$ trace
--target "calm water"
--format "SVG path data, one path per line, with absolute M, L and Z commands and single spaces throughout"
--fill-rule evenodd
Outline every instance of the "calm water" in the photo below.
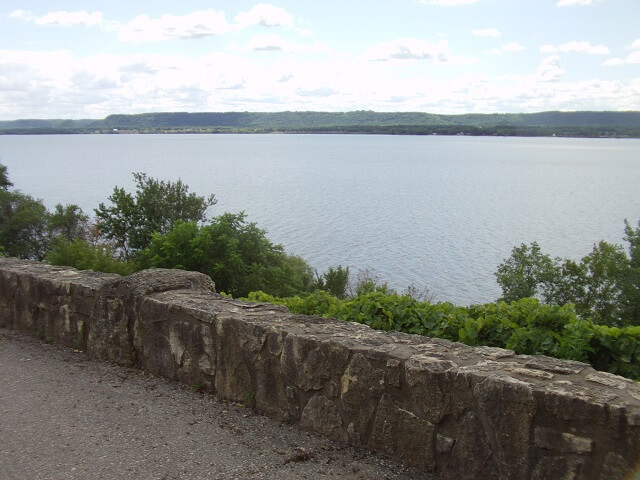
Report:
M 42 199 L 49 208 L 58 203 L 77 203 L 88 213 L 108 197 L 115 185 L 132 189 L 132 171 L 140 171 L 162 179 L 182 179 L 198 194 L 215 193 L 219 200 L 211 213 L 246 211 L 250 219 L 266 230 L 271 241 L 283 244 L 289 253 L 299 254 L 320 271 L 331 265 L 349 265 L 353 271 L 370 267 L 392 286 L 403 290 L 409 284 L 428 287 L 438 300 L 449 300 L 462 304 L 491 301 L 501 294 L 492 274 L 514 245 L 537 240 L 549 254 L 580 259 L 600 238 L 622 244 L 624 217 L 635 223 L 640 219 L 640 140 L 585 139 L 307 135 L 90 135 L 82 136 L 0 136 L 0 162 L 8 166 L 10 177 L 18 189 Z

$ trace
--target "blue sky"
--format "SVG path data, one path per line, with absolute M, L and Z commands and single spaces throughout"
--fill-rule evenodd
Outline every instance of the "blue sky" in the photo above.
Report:
M 260 3 L 253 1 L 73 1 L 3 1 L 0 8 L 0 118 L 101 118 L 112 113 L 136 113 L 156 111 L 263 111 L 308 110 L 335 111 L 363 110 L 450 113 L 530 112 L 552 110 L 640 110 L 640 0 L 395 0 L 303 1 L 288 0 Z

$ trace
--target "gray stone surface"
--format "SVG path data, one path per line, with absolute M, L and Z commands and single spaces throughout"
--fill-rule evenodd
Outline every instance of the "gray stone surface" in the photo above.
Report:
M 542 357 L 516 355 L 507 350 L 486 347 L 474 348 L 441 340 L 403 334 L 374 331 L 365 326 L 330 319 L 293 315 L 281 307 L 238 302 L 216 294 L 212 283 L 200 274 L 165 270 L 143 272 L 124 279 L 10 259 L 0 259 L 0 324 L 29 332 L 58 343 L 84 349 L 95 357 L 134 366 L 214 392 L 219 398 L 250 404 L 259 412 L 349 443 L 381 451 L 449 479 L 546 479 L 565 478 L 604 480 L 615 474 L 629 474 L 640 459 L 640 386 L 636 382 L 595 370 L 584 364 Z

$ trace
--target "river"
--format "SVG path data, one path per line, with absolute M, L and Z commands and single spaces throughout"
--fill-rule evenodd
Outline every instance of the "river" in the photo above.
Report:
M 171 180 L 180 178 L 199 194 L 215 193 L 219 201 L 210 214 L 245 211 L 275 243 L 282 243 L 288 253 L 299 254 L 321 272 L 329 266 L 348 265 L 354 274 L 361 269 L 372 269 L 391 286 L 401 290 L 411 284 L 429 289 L 436 299 L 465 305 L 495 300 L 501 293 L 492 273 L 514 246 L 536 240 L 550 255 L 580 259 L 601 239 L 622 244 L 625 217 L 635 225 L 640 217 L 640 140 L 596 139 L 346 135 L 114 135 L 0 136 L 0 163 L 6 165 L 15 187 L 40 199 L 50 208 L 57 203 L 76 203 L 90 214 L 99 202 L 105 202 L 116 185 L 132 189 L 132 172 L 140 171 L 154 177 Z

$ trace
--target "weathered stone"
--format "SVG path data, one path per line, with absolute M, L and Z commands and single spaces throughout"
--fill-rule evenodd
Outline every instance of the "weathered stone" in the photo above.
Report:
M 376 331 L 365 326 L 332 319 L 292 315 L 283 307 L 247 303 L 216 295 L 212 281 L 202 274 L 163 270 L 145 271 L 126 278 L 0 257 L 0 326 L 15 328 L 54 342 L 88 350 L 94 356 L 131 365 L 213 391 L 223 399 L 249 403 L 262 413 L 294 423 L 341 441 L 380 450 L 431 470 L 444 479 L 540 480 L 545 479 L 626 480 L 640 460 L 640 387 L 634 382 L 593 369 L 585 364 L 542 357 L 516 355 L 509 350 L 470 347 L 438 339 Z
M 395 359 L 388 359 L 386 363 L 387 368 L 385 382 L 393 386 L 398 387 L 400 386 L 401 371 L 400 373 L 401 364 L 399 360 Z
M 140 324 L 140 313 L 139 308 L 145 298 L 157 293 L 187 289 L 196 292 L 203 292 L 215 293 L 215 285 L 208 276 L 199 273 L 174 270 L 156 269 L 158 270 L 146 270 L 124 278 L 115 278 L 101 286 L 96 293 L 87 340 L 87 351 L 91 355 L 125 365 L 135 365 L 138 361 L 138 350 L 134 344 L 140 335 L 139 330 L 146 327 Z M 145 317 L 147 324 L 166 321 L 162 315 Z M 155 340 L 154 344 L 162 344 Z
M 531 377 L 541 379 L 549 379 L 549 380 L 554 378 L 554 374 L 544 371 L 526 368 L 515 367 L 506 368 L 506 371 L 527 377 Z
M 536 412 L 536 404 L 533 397 L 531 384 L 507 377 L 490 376 L 474 387 L 474 393 L 477 399 L 480 419 L 487 432 L 491 451 L 495 458 L 498 473 L 505 478 L 526 478 L 530 464 L 529 457 L 531 451 L 529 442 L 533 419 Z
M 474 412 L 469 412 L 463 416 L 450 456 L 439 469 L 442 473 L 442 478 L 446 480 L 470 479 L 479 480 L 495 480 L 504 478 L 497 471 L 487 434 L 482 424 Z
M 606 455 L 599 480 L 621 480 L 625 479 L 625 476 L 631 469 L 623 457 L 613 452 L 610 452 Z M 636 478 L 631 478 L 628 480 L 636 480 Z
M 381 394 L 384 389 L 384 372 L 373 367 L 362 353 L 357 352 L 352 357 L 341 379 L 340 402 L 342 416 L 352 427 L 351 441 L 358 445 L 365 443 L 368 432 L 368 428 L 373 419 Z
M 299 338 L 289 335 L 284 341 L 284 347 L 282 352 L 281 359 L 283 373 L 288 383 L 292 384 L 304 391 L 313 391 L 321 389 L 324 384 L 329 378 L 331 374 L 331 369 L 327 364 L 328 360 L 315 339 Z
M 337 440 L 347 442 L 348 438 L 345 427 L 339 412 L 334 402 L 327 398 L 321 395 L 314 395 L 307 403 L 302 413 L 301 422 L 302 427 L 322 434 Z
M 512 350 L 505 349 L 494 347 L 480 346 L 482 347 L 477 347 L 477 352 L 484 357 L 494 360 L 505 358 L 513 357 L 516 353 Z
M 584 464 L 583 460 L 571 458 L 564 456 L 555 456 L 551 457 L 545 457 L 540 460 L 536 466 L 530 480 L 577 480 L 586 473 L 583 468 Z
M 450 452 L 453 447 L 455 440 L 451 438 L 441 434 L 436 434 L 436 449 L 439 454 L 446 454 Z
M 416 406 L 420 415 L 428 421 L 437 425 L 451 410 L 452 397 L 447 389 L 448 381 L 446 374 L 456 368 L 456 364 L 450 361 L 440 359 L 425 355 L 415 355 L 405 362 L 405 376 L 411 398 Z
M 222 397 L 233 401 L 244 402 L 256 395 L 250 373 L 246 365 L 236 323 L 228 319 L 218 319 L 215 332 L 214 343 L 217 354 L 215 384 L 215 390 Z
M 524 367 L 543 370 L 553 373 L 570 375 L 571 374 L 578 374 L 590 367 L 587 364 L 580 362 L 568 360 L 561 360 L 544 356 L 533 356 L 523 355 L 520 357 L 526 360 Z
M 378 406 L 374 422 L 372 436 L 370 444 L 372 448 L 404 460 L 411 459 L 413 463 L 431 470 L 435 469 L 434 437 L 435 433 L 434 425 L 425 420 L 418 418 L 415 414 L 396 405 L 388 394 L 383 394 Z
M 263 349 L 258 356 L 254 367 L 255 383 L 255 408 L 273 417 L 291 422 L 297 421 L 299 413 L 295 388 L 287 387 L 282 370 L 282 365 L 280 357 L 281 348 L 276 349 L 277 354 L 273 353 L 273 345 L 282 345 L 281 336 L 278 332 L 272 330 L 267 335 L 266 345 L 271 345 Z
M 539 427 L 535 429 L 535 445 L 542 448 L 562 453 L 567 453 L 586 454 L 591 452 L 593 448 L 593 440 L 575 435 L 567 432 L 559 432 L 554 429 Z
M 633 384 L 632 380 L 625 379 L 615 375 L 604 372 L 599 372 L 596 374 L 591 374 L 586 376 L 586 380 L 592 382 L 622 390 L 626 388 L 629 384 Z

